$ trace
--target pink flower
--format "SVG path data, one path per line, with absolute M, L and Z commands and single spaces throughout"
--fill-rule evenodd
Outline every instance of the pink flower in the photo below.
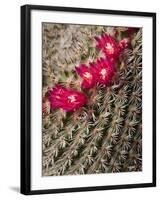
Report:
M 86 89 L 93 88 L 91 87 L 95 86 L 96 82 L 95 81 L 95 76 L 92 70 L 85 65 L 83 64 L 82 64 L 78 67 L 76 67 L 76 70 L 79 75 L 82 79 L 82 87 Z
M 98 59 L 96 63 L 90 63 L 91 68 L 95 75 L 96 79 L 96 83 L 98 83 L 104 85 L 108 85 L 108 84 L 112 79 L 115 72 L 115 67 L 113 63 L 112 63 L 108 60 L 101 58 L 102 59 Z
M 119 43 L 119 44 L 121 51 L 122 51 L 127 48 L 129 47 L 131 40 L 130 42 L 130 38 L 123 38 Z
M 112 61 L 117 59 L 119 57 L 120 53 L 120 49 L 118 43 L 115 38 L 107 34 L 105 34 L 100 37 L 95 37 L 95 38 L 97 42 L 97 46 L 100 50 L 101 48 L 103 52 L 104 52 L 108 59 L 112 60 Z
M 51 104 L 52 109 L 61 108 L 65 111 L 74 111 L 85 105 L 87 102 L 87 97 L 83 93 L 69 88 L 65 88 L 59 85 L 56 86 L 56 87 L 49 91 L 50 97 L 49 95 L 49 100 Z

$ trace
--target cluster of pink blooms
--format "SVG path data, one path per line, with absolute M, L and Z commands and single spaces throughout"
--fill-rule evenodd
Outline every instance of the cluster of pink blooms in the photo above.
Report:
M 106 59 L 110 60 L 113 63 L 115 63 L 124 49 L 128 47 L 130 43 L 130 38 L 125 38 L 123 39 L 119 42 L 116 41 L 114 37 L 113 37 L 109 35 L 105 34 L 100 37 L 101 38 L 97 37 L 95 38 L 97 42 L 97 48 L 101 49 L 104 53 L 106 57 Z
M 90 65 L 81 64 L 77 67 L 75 67 L 77 74 L 81 77 L 82 81 L 82 88 L 87 89 L 93 88 L 94 87 L 98 85 L 108 85 L 112 79 L 115 73 L 116 69 L 116 63 L 124 49 L 128 47 L 130 43 L 130 39 L 129 38 L 125 38 L 123 39 L 119 42 L 117 42 L 115 38 L 107 34 L 105 34 L 100 37 L 95 38 L 97 42 L 97 48 L 101 49 L 103 52 L 105 56 L 105 58 L 99 58 L 96 62 L 92 62 L 88 64 Z M 82 92 L 74 90 L 69 88 L 65 88 L 59 85 L 58 85 L 53 88 L 53 89 L 49 91 L 49 99 L 51 106 L 51 108 L 55 109 L 57 108 L 61 108 L 65 111 L 74 111 L 84 106 L 87 102 L 87 96 Z
M 84 89 L 88 89 L 92 88 L 98 84 L 105 85 L 106 85 L 109 83 L 113 76 L 115 71 L 115 66 L 110 60 L 101 58 L 99 59 L 98 59 L 96 63 L 89 63 L 89 66 L 87 66 L 82 64 L 78 67 L 76 67 L 76 70 L 79 75 L 82 79 L 82 86 Z
M 76 70 L 79 75 L 82 79 L 82 87 L 85 89 L 89 89 L 93 87 L 98 84 L 104 85 L 108 85 L 109 83 L 112 79 L 116 70 L 115 64 L 119 58 L 120 54 L 122 53 L 124 49 L 128 47 L 130 43 L 130 39 L 129 38 L 125 38 L 123 39 L 119 42 L 116 41 L 114 37 L 113 37 L 109 35 L 105 34 L 100 37 L 96 37 L 97 44 L 97 48 L 101 49 L 105 55 L 105 58 L 101 58 L 99 59 L 94 63 L 89 63 L 89 66 L 82 64 L 80 66 L 76 67 Z

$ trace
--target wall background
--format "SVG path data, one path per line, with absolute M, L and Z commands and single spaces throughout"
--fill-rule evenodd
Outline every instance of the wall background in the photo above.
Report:
M 0 126 L 1 124 L 0 134 L 0 199 L 14 200 L 25 199 L 36 199 L 40 200 L 43 199 L 48 200 L 53 198 L 57 200 L 66 199 L 66 200 L 95 199 L 101 198 L 102 199 L 117 199 L 121 200 L 130 199 L 130 200 L 137 199 L 150 199 L 152 198 L 157 199 L 160 194 L 160 180 L 159 182 L 160 174 L 158 170 L 157 171 L 157 188 L 132 189 L 107 191 L 89 192 L 78 193 L 58 194 L 50 195 L 30 196 L 26 197 L 18 193 L 19 189 L 20 153 L 19 145 L 20 147 L 20 114 L 20 73 L 20 5 L 27 4 L 38 4 L 62 6 L 99 8 L 104 9 L 127 10 L 140 11 L 157 12 L 157 36 L 160 34 L 159 18 L 160 14 L 160 9 L 158 5 L 159 0 L 146 1 L 132 0 L 134 1 L 123 0 L 119 1 L 113 0 L 109 1 L 105 0 L 100 0 L 96 1 L 92 0 L 67 0 L 46 0 L 18 1 L 6 0 L 1 2 L 0 9 L 0 108 Z M 160 118 L 159 114 L 160 108 L 159 109 L 160 95 L 157 89 L 157 154 L 160 150 L 160 138 L 158 134 L 160 129 L 158 122 Z M 157 86 L 160 85 L 160 71 L 158 66 L 160 62 L 160 58 L 157 58 Z M 160 159 L 158 154 L 157 157 L 157 169 L 160 167 Z M 157 55 L 160 55 L 160 51 L 158 45 L 157 46 Z M 160 39 L 157 38 L 157 44 L 160 43 Z

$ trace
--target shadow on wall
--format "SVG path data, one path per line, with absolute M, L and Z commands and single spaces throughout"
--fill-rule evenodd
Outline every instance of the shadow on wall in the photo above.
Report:
M 17 193 L 21 192 L 20 191 L 20 188 L 17 186 L 10 186 L 9 189 Z

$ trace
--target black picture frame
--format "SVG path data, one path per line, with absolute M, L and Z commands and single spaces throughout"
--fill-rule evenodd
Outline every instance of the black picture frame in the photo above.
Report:
M 41 194 L 57 193 L 74 192 L 86 191 L 101 190 L 124 189 L 130 188 L 155 187 L 156 185 L 156 13 L 142 12 L 127 11 L 113 10 L 107 10 L 95 9 L 83 8 L 61 7 L 48 6 L 38 5 L 25 5 L 21 7 L 21 178 L 20 189 L 21 193 L 26 195 Z M 151 17 L 153 21 L 153 25 L 152 29 L 153 37 L 152 42 L 153 46 L 153 61 L 152 65 L 153 69 L 153 115 L 153 159 L 152 168 L 153 166 L 152 179 L 152 183 L 132 184 L 105 186 L 84 187 L 74 188 L 67 188 L 43 190 L 31 190 L 31 138 L 31 77 L 31 18 L 31 10 L 59 11 L 70 12 L 95 13 L 117 15 L 134 16 Z

